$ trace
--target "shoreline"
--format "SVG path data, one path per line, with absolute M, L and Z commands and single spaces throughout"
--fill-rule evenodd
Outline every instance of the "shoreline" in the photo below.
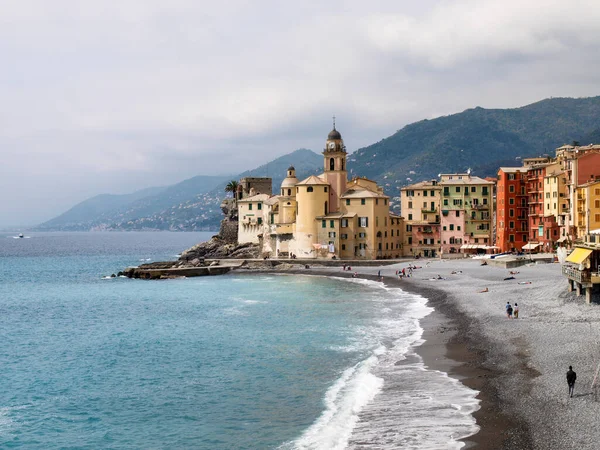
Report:
M 385 285 L 427 298 L 427 305 L 435 310 L 419 322 L 424 331 L 421 338 L 424 342 L 415 347 L 415 351 L 422 359 L 427 368 L 447 373 L 451 377 L 456 379 L 469 388 L 478 391 L 479 409 L 472 414 L 479 428 L 476 433 L 458 440 L 464 443 L 463 449 L 482 448 L 488 449 L 533 448 L 532 437 L 527 423 L 519 420 L 505 412 L 498 394 L 498 387 L 494 381 L 503 375 L 501 369 L 488 367 L 488 340 L 480 331 L 480 325 L 476 320 L 461 313 L 450 295 L 444 291 L 415 283 L 385 274 L 383 281 Z M 329 267 L 311 267 L 311 269 L 289 268 L 285 270 L 261 269 L 248 270 L 248 273 L 297 274 L 345 278 L 353 278 L 353 273 L 357 271 L 357 278 L 378 281 L 376 271 L 397 270 L 397 266 L 359 267 L 351 271 L 336 271 Z

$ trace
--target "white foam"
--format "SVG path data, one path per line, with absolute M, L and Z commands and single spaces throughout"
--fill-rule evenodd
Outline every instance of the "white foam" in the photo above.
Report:
M 458 440 L 478 432 L 478 428 L 472 415 L 479 407 L 479 402 L 475 397 L 479 393 L 466 387 L 443 372 L 428 369 L 414 349 L 423 343 L 420 321 L 434 310 L 427 305 L 426 298 L 371 280 L 339 278 L 346 281 L 374 288 L 372 296 L 363 292 L 357 300 L 368 304 L 377 312 L 372 325 L 351 330 L 347 344 L 330 348 L 335 351 L 369 353 L 366 359 L 345 371 L 326 393 L 324 400 L 325 409 L 321 415 L 299 438 L 280 447 L 282 449 L 343 449 L 347 448 L 374 449 L 412 448 L 417 449 L 460 449 L 464 444 Z
M 334 384 L 328 389 L 324 399 L 325 410 L 313 425 L 306 430 L 300 438 L 293 442 L 286 444 L 280 448 L 311 449 L 345 449 L 353 429 L 357 422 L 359 413 L 376 395 L 380 390 L 384 381 L 371 373 L 371 368 L 377 364 L 377 356 L 371 356 L 353 367 L 346 369 Z

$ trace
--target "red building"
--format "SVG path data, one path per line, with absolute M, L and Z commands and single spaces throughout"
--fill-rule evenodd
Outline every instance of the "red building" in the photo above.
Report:
M 498 172 L 496 199 L 496 244 L 500 252 L 513 251 L 515 250 L 520 251 L 524 245 L 528 242 L 528 210 L 527 177 L 528 169 L 524 167 L 513 168 L 509 167 L 501 167 Z

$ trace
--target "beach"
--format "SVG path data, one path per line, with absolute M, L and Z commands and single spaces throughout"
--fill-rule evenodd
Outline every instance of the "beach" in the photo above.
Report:
M 511 276 L 509 270 L 490 265 L 482 266 L 480 260 L 433 260 L 421 259 L 379 267 L 353 267 L 351 272 L 315 266 L 301 272 L 349 277 L 355 272 L 361 277 L 375 279 L 380 271 L 384 283 L 423 295 L 436 310 L 422 321 L 424 344 L 417 350 L 430 368 L 446 372 L 467 386 L 479 391 L 480 409 L 474 414 L 481 431 L 465 440 L 465 448 L 508 449 L 594 449 L 600 436 L 595 427 L 600 408 L 591 386 L 600 358 L 600 331 L 597 326 L 600 319 L 600 306 L 586 304 L 583 297 L 567 292 L 567 283 L 560 270 L 560 264 L 532 264 L 511 270 L 519 272 Z M 577 373 L 574 398 L 569 398 L 566 375 L 570 364 Z M 519 319 L 508 319 L 505 312 L 506 301 L 519 304 Z M 418 266 L 410 278 L 398 279 L 394 273 L 410 264 Z

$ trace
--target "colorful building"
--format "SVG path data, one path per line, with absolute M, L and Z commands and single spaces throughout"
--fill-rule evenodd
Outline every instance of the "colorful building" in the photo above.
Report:
M 524 167 L 501 167 L 498 172 L 497 190 L 496 199 L 496 246 L 498 246 L 500 252 L 515 251 L 521 251 L 523 247 L 528 241 L 528 213 L 527 192 L 526 188 L 527 182 L 527 169 Z
M 401 189 L 401 210 L 403 215 L 405 227 L 404 240 L 404 256 L 418 256 L 433 257 L 438 256 L 441 244 L 440 233 L 440 216 L 441 188 L 436 180 L 431 180 L 410 185 Z
M 491 252 L 495 251 L 492 234 L 493 192 L 494 183 L 466 173 L 459 174 L 440 174 L 440 184 L 442 188 L 441 223 L 441 253 L 455 253 L 460 252 L 473 254 Z
M 318 176 L 311 176 L 301 181 L 297 179 L 294 167 L 290 167 L 277 195 L 266 199 L 250 197 L 239 202 L 239 242 L 259 242 L 264 256 L 277 257 L 359 259 L 384 259 L 402 256 L 403 247 L 403 219 L 389 212 L 389 198 L 374 181 L 359 177 L 348 180 L 346 146 L 335 127 L 328 135 L 323 153 L 324 159 L 324 173 Z M 257 218 L 253 219 L 251 211 L 257 211 L 258 206 L 254 206 L 259 200 L 263 214 L 260 227 Z

